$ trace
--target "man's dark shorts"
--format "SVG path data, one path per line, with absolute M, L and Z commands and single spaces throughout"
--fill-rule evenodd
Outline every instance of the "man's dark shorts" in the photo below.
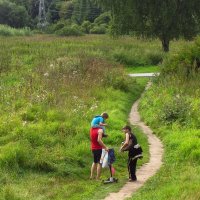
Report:
M 93 155 L 94 159 L 94 163 L 100 163 L 101 156 L 102 152 L 102 149 L 97 149 L 99 150 L 92 150 Z

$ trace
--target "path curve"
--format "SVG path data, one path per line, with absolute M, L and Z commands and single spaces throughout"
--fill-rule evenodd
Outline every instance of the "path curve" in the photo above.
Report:
M 161 142 L 153 133 L 153 131 L 140 120 L 140 116 L 138 111 L 138 107 L 140 99 L 133 104 L 129 117 L 129 120 L 131 124 L 137 126 L 147 135 L 149 146 L 150 159 L 148 163 L 143 164 L 136 172 L 137 177 L 139 181 L 133 182 L 128 182 L 116 193 L 111 193 L 103 200 L 122 200 L 132 196 L 141 186 L 143 186 L 146 181 L 151 177 L 156 174 L 156 173 L 160 168 L 162 164 L 163 146 Z M 149 83 L 146 88 L 147 89 L 150 87 L 150 83 Z

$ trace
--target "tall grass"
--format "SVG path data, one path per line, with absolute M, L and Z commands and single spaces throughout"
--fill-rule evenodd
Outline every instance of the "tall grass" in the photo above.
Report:
M 153 87 L 148 91 L 141 102 L 140 109 L 143 117 L 148 124 L 153 127 L 157 135 L 162 138 L 165 145 L 164 165 L 158 174 L 148 182 L 148 183 L 134 198 L 134 200 L 145 199 L 177 199 L 181 200 L 190 199 L 200 199 L 200 194 L 199 190 L 200 184 L 200 169 L 199 165 L 200 161 L 200 131 L 199 133 L 200 115 L 200 99 L 199 86 L 200 74 L 198 68 L 199 66 L 197 60 L 200 60 L 199 47 L 199 37 L 193 45 L 182 50 L 177 54 L 168 58 L 164 63 L 164 67 L 160 77 L 154 81 Z
M 118 148 L 123 140 L 123 135 L 120 131 L 122 126 L 127 122 L 127 117 L 133 101 L 137 99 L 143 90 L 147 80 L 143 79 L 139 81 L 127 77 L 122 66 L 115 63 L 114 52 L 120 46 L 125 49 L 129 44 L 131 48 L 142 41 L 127 37 L 116 40 L 113 40 L 106 36 L 89 36 L 60 38 L 46 35 L 39 35 L 31 37 L 0 37 L 0 165 L 0 199 L 28 199 L 32 200 L 39 199 L 59 199 L 94 199 L 94 194 L 98 189 L 98 194 L 95 199 L 100 199 L 111 191 L 116 190 L 127 180 L 126 155 L 118 154 Z M 120 180 L 120 184 L 105 186 L 98 182 L 92 182 L 88 180 L 89 172 L 92 159 L 90 150 L 89 131 L 90 122 L 93 116 L 107 110 L 110 116 L 108 131 L 109 137 L 104 141 L 110 147 L 115 147 L 117 158 L 115 163 L 116 175 Z M 145 159 L 139 162 L 139 166 L 148 160 L 147 140 L 137 129 L 136 134 L 145 151 Z M 108 178 L 109 170 L 105 169 L 102 178 Z M 142 56 L 143 48 L 138 47 Z M 155 40 L 155 48 L 160 46 Z M 175 47 L 180 43 L 174 42 Z M 148 41 L 145 48 L 149 48 Z
M 17 29 L 10 27 L 9 26 L 0 24 L 0 36 L 28 36 L 32 35 L 31 30 L 29 28 Z
M 115 164 L 118 177 L 122 180 L 121 184 L 113 186 L 110 190 L 120 186 L 124 182 L 126 175 L 126 156 L 118 154 L 118 148 L 123 140 L 123 135 L 120 130 L 127 121 L 127 115 L 133 101 L 139 96 L 143 89 L 146 81 L 140 83 L 133 79 L 127 77 L 122 66 L 113 62 L 113 60 L 106 55 L 103 41 L 97 37 L 67 38 L 44 36 L 24 37 L 22 41 L 21 37 L 1 38 L 1 42 L 0 83 L 0 199 L 86 199 L 90 199 L 97 188 L 102 191 L 105 187 L 97 182 L 90 182 L 88 179 L 92 158 L 90 150 L 89 130 L 90 122 L 93 116 L 104 111 L 109 112 L 110 118 L 108 122 L 110 126 L 107 130 L 109 137 L 105 142 L 110 147 L 114 147 L 118 156 Z M 144 145 L 148 145 L 146 139 L 138 132 L 138 137 Z M 104 170 L 103 179 L 109 177 L 109 170 Z M 145 151 L 146 157 L 140 164 L 148 159 L 147 148 Z

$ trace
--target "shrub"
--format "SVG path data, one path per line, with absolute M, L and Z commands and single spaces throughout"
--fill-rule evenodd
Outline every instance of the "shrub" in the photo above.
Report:
M 92 26 L 90 21 L 84 21 L 81 26 L 82 31 L 85 33 L 89 34 L 90 32 L 90 30 Z
M 111 20 L 111 16 L 110 12 L 105 12 L 103 13 L 98 17 L 94 20 L 94 23 L 98 25 L 105 24 L 109 24 L 110 20 Z
M 175 96 L 177 97 L 172 98 L 168 101 L 164 101 L 162 108 L 159 115 L 160 120 L 165 124 L 171 124 L 177 121 L 182 124 L 185 124 L 187 121 L 187 116 L 189 112 L 191 109 L 190 104 L 185 97 Z
M 141 46 L 142 47 L 127 46 L 127 48 L 124 48 L 120 47 L 113 51 L 112 55 L 114 59 L 115 60 L 123 64 L 136 66 L 153 65 L 157 65 L 162 62 L 164 56 L 162 52 L 160 52 L 157 50 L 145 49 L 145 47 Z
M 67 20 L 59 20 L 57 23 L 53 24 L 52 23 L 49 27 L 48 25 L 46 32 L 49 33 L 55 33 L 55 32 L 60 30 L 66 26 L 70 26 L 71 25 L 71 21 Z
M 82 36 L 83 34 L 79 26 L 74 24 L 75 25 L 67 26 L 66 26 L 59 30 L 55 32 L 57 35 L 62 36 Z
M 10 27 L 6 25 L 0 25 L 0 35 L 3 36 L 28 36 L 32 35 L 32 33 L 30 29 L 29 28 L 17 29 Z
M 163 54 L 163 53 L 156 51 L 152 51 L 150 52 L 146 55 L 149 60 L 149 63 L 147 63 L 153 65 L 157 65 L 161 63 L 162 63 L 164 55 Z
M 105 34 L 107 31 L 106 25 L 104 24 L 100 24 L 102 25 L 94 25 L 94 26 L 90 31 L 91 34 Z
M 180 78 L 193 78 L 198 74 L 196 73 L 200 73 L 200 37 L 198 37 L 197 39 L 196 37 L 195 43 L 180 50 L 178 54 L 173 55 L 169 55 L 169 56 L 165 61 L 161 72 L 165 75 L 177 74 Z

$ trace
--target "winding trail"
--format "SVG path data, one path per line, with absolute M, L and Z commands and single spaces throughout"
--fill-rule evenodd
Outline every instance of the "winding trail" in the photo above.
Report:
M 140 99 L 133 104 L 129 117 L 129 120 L 131 124 L 136 126 L 140 128 L 146 135 L 148 139 L 149 147 L 150 159 L 148 163 L 146 163 L 139 168 L 136 172 L 137 177 L 138 181 L 134 182 L 128 182 L 116 193 L 111 193 L 103 200 L 122 200 L 132 196 L 139 188 L 143 186 L 146 181 L 151 177 L 156 174 L 156 173 L 160 168 L 162 164 L 163 146 L 161 142 L 153 133 L 153 131 L 140 120 L 140 116 L 138 111 L 138 107 Z M 150 83 L 149 83 L 146 88 L 147 90 L 150 86 Z

